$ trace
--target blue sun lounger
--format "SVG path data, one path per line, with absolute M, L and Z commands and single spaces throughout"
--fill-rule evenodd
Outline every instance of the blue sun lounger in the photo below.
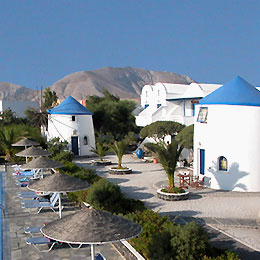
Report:
M 48 202 L 40 202 L 36 200 L 28 200 L 31 202 L 25 201 L 27 200 L 22 201 L 22 208 L 28 208 L 26 209 L 34 208 L 38 208 L 38 210 L 37 214 L 44 208 L 49 208 L 54 212 L 55 212 L 54 208 L 59 199 L 60 195 L 59 193 L 54 193 L 50 199 L 50 201 Z
M 37 251 L 42 252 L 47 252 L 51 251 L 55 244 L 61 244 L 57 241 L 53 241 L 43 236 L 39 237 L 31 237 L 26 240 L 26 242 L 29 246 L 30 245 L 34 246 L 37 250 Z M 44 245 L 46 245 L 50 247 L 46 250 L 42 250 L 38 247 L 41 246 Z

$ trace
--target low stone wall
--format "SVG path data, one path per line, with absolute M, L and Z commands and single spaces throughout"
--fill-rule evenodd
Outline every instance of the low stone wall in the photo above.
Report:
M 189 192 L 181 193 L 178 194 L 174 193 L 169 193 L 161 192 L 161 189 L 158 189 L 157 192 L 157 197 L 164 200 L 171 201 L 187 200 L 189 197 Z
M 109 173 L 112 174 L 119 175 L 130 174 L 132 173 L 132 169 L 131 168 L 123 169 L 109 168 Z
M 91 160 L 91 164 L 97 166 L 105 166 L 113 164 L 112 163 L 110 160 L 102 160 L 104 161 L 96 160 Z

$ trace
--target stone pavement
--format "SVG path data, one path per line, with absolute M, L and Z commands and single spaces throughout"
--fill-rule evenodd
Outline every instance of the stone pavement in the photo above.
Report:
M 9 173 L 3 173 L 3 203 L 5 199 L 5 217 L 3 220 L 3 251 L 4 253 L 3 260 L 38 260 L 42 259 L 47 260 L 69 260 L 90 259 L 90 246 L 85 246 L 80 249 L 72 249 L 64 244 L 61 246 L 56 246 L 49 252 L 39 252 L 32 246 L 26 244 L 26 240 L 29 236 L 24 233 L 24 227 L 29 226 L 39 226 L 46 222 L 50 222 L 53 220 L 58 219 L 58 214 L 56 214 L 50 210 L 42 210 L 42 212 L 37 215 L 35 209 L 26 210 L 21 207 L 21 201 L 16 194 L 20 191 L 26 191 L 29 189 L 18 187 L 16 184 L 9 168 Z M 96 246 L 96 252 L 101 252 L 108 260 L 137 259 L 129 255 L 129 251 L 124 248 L 120 242 L 118 243 L 110 243 Z M 81 209 L 77 208 L 64 198 L 62 203 L 65 207 L 63 211 L 63 216 Z M 42 246 L 41 248 L 46 250 L 48 246 Z
M 179 201 L 175 202 L 167 201 L 163 201 L 157 198 L 156 193 L 157 189 L 167 184 L 167 178 L 162 168 L 159 164 L 149 163 L 145 163 L 135 157 L 129 154 L 123 156 L 123 165 L 133 168 L 133 173 L 126 175 L 112 175 L 108 173 L 108 166 L 90 166 L 90 158 L 79 158 L 74 161 L 82 167 L 91 167 L 97 170 L 98 175 L 106 178 L 110 181 L 117 183 L 125 195 L 131 198 L 142 200 L 148 208 L 159 212 L 163 215 L 168 215 L 178 223 L 183 224 L 190 221 L 195 221 L 203 225 L 208 232 L 211 239 L 211 243 L 221 248 L 228 248 L 238 254 L 241 259 L 250 260 L 260 259 L 260 232 L 257 225 L 256 220 L 258 214 L 260 202 L 260 193 L 248 193 L 234 192 L 218 191 L 207 189 L 189 189 L 190 193 L 190 198 L 185 201 Z M 111 160 L 115 164 L 117 160 L 115 156 L 110 155 L 106 158 Z M 175 178 L 176 182 L 179 178 Z

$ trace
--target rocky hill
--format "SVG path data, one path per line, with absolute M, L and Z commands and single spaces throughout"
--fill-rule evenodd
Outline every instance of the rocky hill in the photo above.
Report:
M 6 82 L 0 82 L 0 100 L 20 101 L 29 100 L 36 100 L 37 98 L 37 91 L 36 91 L 32 89 L 21 86 L 14 84 Z
M 168 72 L 149 71 L 144 69 L 141 69 L 130 67 L 121 68 L 105 67 L 100 69 L 91 71 L 82 71 L 70 74 L 53 84 L 50 88 L 55 91 L 60 99 L 63 99 L 70 95 L 77 99 L 84 99 L 90 95 L 102 95 L 103 88 L 105 88 L 111 93 L 125 99 L 139 99 L 142 87 L 147 84 L 154 84 L 158 82 L 189 84 L 193 80 L 184 75 Z
M 103 68 L 91 71 L 82 71 L 70 74 L 66 76 L 50 86 L 51 90 L 56 91 L 58 97 L 62 100 L 70 95 L 77 99 L 84 99 L 91 95 L 102 95 L 103 88 L 105 88 L 111 93 L 118 96 L 123 99 L 139 99 L 142 87 L 147 84 L 154 84 L 158 82 L 188 84 L 194 81 L 187 76 L 170 72 L 149 71 L 148 70 L 130 67 L 121 68 L 107 67 Z M 11 100 L 37 100 L 38 92 L 34 90 L 10 83 L 0 82 L 0 99 Z

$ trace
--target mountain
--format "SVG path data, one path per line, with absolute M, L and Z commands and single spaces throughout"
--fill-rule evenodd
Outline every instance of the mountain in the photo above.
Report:
M 140 95 L 142 87 L 147 84 L 154 84 L 158 82 L 188 84 L 194 81 L 187 76 L 170 72 L 166 72 L 150 71 L 148 70 L 130 67 L 119 68 L 109 67 L 105 67 L 103 68 L 91 71 L 82 71 L 70 74 L 53 84 L 50 88 L 53 91 L 55 91 L 60 99 L 64 99 L 70 95 L 77 99 L 84 99 L 90 95 L 96 95 L 101 96 L 103 88 L 105 88 L 111 93 L 118 96 L 123 99 L 140 99 Z
M 140 99 L 140 95 L 142 87 L 147 84 L 154 84 L 158 82 L 188 84 L 194 81 L 187 76 L 170 72 L 149 71 L 148 70 L 130 67 L 119 68 L 109 67 L 106 67 L 91 71 L 82 71 L 73 73 L 66 76 L 50 86 L 51 90 L 56 92 L 58 97 L 62 100 L 66 98 L 70 95 L 79 100 L 84 99 L 91 95 L 102 95 L 103 88 L 105 88 L 111 93 L 118 96 L 123 99 Z M 19 101 L 26 100 L 39 100 L 39 93 L 35 90 L 24 87 L 14 84 L 4 82 L 0 82 L 0 99 L 9 100 L 15 100 Z
M 37 100 L 37 95 L 35 90 L 21 86 L 14 84 L 6 82 L 0 82 L 0 100 L 20 101 L 31 100 Z

